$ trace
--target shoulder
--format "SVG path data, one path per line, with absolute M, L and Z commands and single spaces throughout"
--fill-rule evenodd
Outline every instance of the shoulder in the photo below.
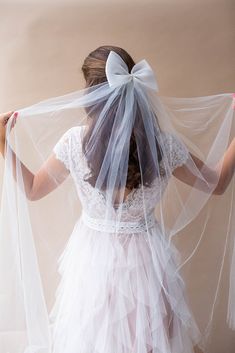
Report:
M 68 129 L 64 132 L 62 134 L 60 138 L 59 137 L 59 142 L 62 143 L 68 144 L 79 143 L 81 140 L 81 138 L 85 129 L 86 125 L 82 125 L 80 126 L 74 126 Z
M 176 141 L 177 139 L 178 141 L 178 138 L 176 134 L 172 132 L 166 131 L 161 131 L 160 135 L 164 141 L 165 142 L 172 143 Z
M 53 152 L 55 153 L 56 157 L 62 161 L 63 161 L 67 168 L 68 169 L 70 169 L 71 165 L 70 166 L 72 158 L 76 158 L 80 154 L 81 148 L 81 137 L 84 130 L 85 126 L 73 126 L 65 131 L 58 140 L 54 147 L 53 148 Z
M 84 125 L 80 126 L 75 126 L 71 127 L 61 134 L 61 135 L 57 141 L 56 145 L 54 147 L 54 151 L 57 150 L 61 149 L 68 150 L 70 146 L 78 144 L 81 140 L 81 137 L 85 127 Z
M 161 136 L 163 144 L 164 142 L 164 147 L 167 147 L 171 149 L 174 148 L 181 148 L 187 150 L 187 148 L 183 141 L 178 134 L 167 131 L 162 131 L 160 136 Z
M 85 129 L 86 125 L 81 125 L 79 126 L 74 126 L 65 131 L 63 135 L 67 137 L 68 138 L 74 138 L 76 139 L 77 137 L 81 137 L 83 132 Z
M 184 164 L 188 158 L 189 156 L 189 151 L 187 147 L 183 141 L 178 134 L 166 131 L 165 131 L 161 133 L 163 150 L 163 154 L 165 154 L 172 168 L 173 169 Z

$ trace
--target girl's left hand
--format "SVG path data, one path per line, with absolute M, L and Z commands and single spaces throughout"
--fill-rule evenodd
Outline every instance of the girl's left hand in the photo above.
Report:
M 13 118 L 11 126 L 11 130 L 13 128 L 16 122 L 16 121 L 18 114 L 19 113 L 12 111 L 11 111 L 4 113 L 0 114 L 0 142 L 1 144 L 5 144 L 6 130 L 6 126 L 8 122 L 13 113 Z

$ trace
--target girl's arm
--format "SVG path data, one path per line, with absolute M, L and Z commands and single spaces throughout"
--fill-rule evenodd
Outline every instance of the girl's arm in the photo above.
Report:
M 12 155 L 12 159 L 13 175 L 16 181 L 16 161 L 20 164 L 21 168 L 24 185 L 25 190 L 27 198 L 32 201 L 40 199 L 52 191 L 56 188 L 66 179 L 69 174 L 69 171 L 60 160 L 57 159 L 54 153 L 46 160 L 38 171 L 35 175 L 20 161 L 12 149 L 11 148 Z M 9 112 L 4 114 L 0 114 L 0 152 L 4 159 L 5 155 L 5 137 L 6 125 L 13 112 Z M 15 126 L 17 115 L 15 112 L 11 128 Z M 49 175 L 49 170 L 51 172 Z
M 213 178 L 215 178 L 219 170 L 220 174 L 217 186 L 212 193 L 216 195 L 220 195 L 224 193 L 230 182 L 234 174 L 235 166 L 235 137 L 230 144 L 222 159 L 220 160 L 215 169 L 215 170 L 210 168 L 203 163 L 200 159 L 195 156 L 191 154 L 190 155 L 198 169 L 201 170 L 203 178 L 210 183 Z M 173 171 L 173 175 L 180 180 L 185 183 L 194 187 L 195 181 L 198 178 L 184 165 L 177 168 Z M 204 191 L 206 190 L 206 183 L 202 181 L 202 183 L 198 182 L 195 186 L 200 189 Z

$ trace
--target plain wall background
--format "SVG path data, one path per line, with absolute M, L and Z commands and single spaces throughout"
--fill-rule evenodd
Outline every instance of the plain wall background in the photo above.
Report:
M 86 55 L 98 46 L 108 44 L 120 46 L 130 52 L 136 62 L 144 58 L 148 61 L 155 71 L 161 95 L 181 97 L 200 96 L 235 91 L 234 83 L 235 41 L 234 24 L 235 4 L 233 0 L 155 0 L 150 1 L 132 0 L 125 1 L 115 0 L 97 1 L 88 0 L 43 2 L 38 0 L 25 2 L 27 1 L 0 1 L 0 111 L 16 110 L 46 98 L 63 94 L 74 90 L 83 88 L 84 84 L 80 68 Z M 224 277 L 224 291 L 218 311 L 216 332 L 211 345 L 211 353 L 232 353 L 235 349 L 235 334 L 225 326 L 225 318 L 227 291 L 227 279 Z M 203 316 L 203 308 L 200 301 L 195 300 L 198 309 Z M 192 278 L 191 291 L 197 287 L 197 278 Z M 218 224 L 214 225 L 215 230 L 223 219 L 222 215 L 218 215 Z M 216 238 L 213 245 L 218 246 Z M 193 293 L 196 297 L 199 293 Z

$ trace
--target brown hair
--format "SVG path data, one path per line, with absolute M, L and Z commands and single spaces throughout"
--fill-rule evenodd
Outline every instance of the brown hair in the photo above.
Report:
M 86 156 L 87 162 L 91 172 L 86 180 L 94 187 L 99 173 L 106 150 L 107 144 L 109 140 L 115 115 L 115 112 L 118 106 L 118 102 L 114 102 L 113 106 L 109 110 L 109 114 L 107 117 L 106 129 L 102 129 L 99 141 L 102 141 L 95 151 L 87 153 L 87 145 L 93 129 L 96 123 L 96 120 L 105 103 L 100 103 L 86 109 L 88 115 L 91 119 L 91 123 L 87 132 L 83 139 L 83 151 Z M 101 46 L 94 50 L 86 57 L 82 66 L 82 70 L 86 83 L 86 88 L 102 83 L 107 81 L 105 70 L 106 61 L 110 52 L 113 51 L 117 53 L 125 62 L 130 72 L 135 63 L 132 57 L 123 49 L 119 47 L 105 45 L 107 46 Z M 130 139 L 128 168 L 126 184 L 126 188 L 131 190 L 138 187 L 141 183 L 141 177 L 137 147 L 134 132 L 133 130 Z M 146 137 L 140 110 L 137 103 L 135 123 L 136 127 L 138 124 L 138 131 L 142 131 L 141 136 L 142 142 L 146 149 L 150 148 Z M 149 185 L 154 178 L 155 174 L 153 170 L 151 161 L 145 161 L 145 171 L 142 171 L 145 177 L 145 184 Z M 162 156 L 156 139 L 156 143 L 158 159 L 160 162 Z M 105 181 L 104 183 L 104 189 L 106 186 Z

